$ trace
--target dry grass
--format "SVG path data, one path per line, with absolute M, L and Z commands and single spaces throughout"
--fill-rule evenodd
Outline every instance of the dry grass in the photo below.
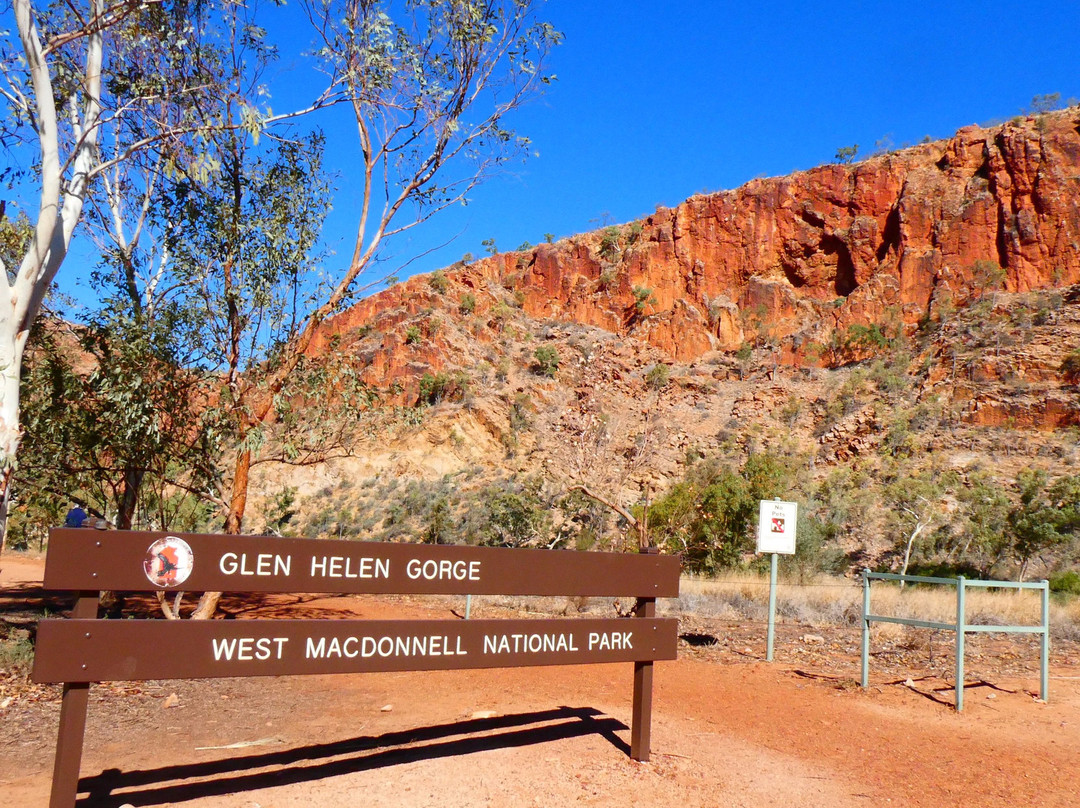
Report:
M 822 576 L 803 583 L 779 581 L 777 589 L 777 613 L 780 618 L 810 625 L 858 625 L 862 609 L 862 581 Z M 768 576 L 739 571 L 712 579 L 683 578 L 676 610 L 729 619 L 758 620 L 767 619 Z M 871 610 L 873 614 L 951 623 L 956 621 L 956 589 L 950 585 L 908 586 L 903 589 L 891 582 L 875 582 L 871 588 Z M 1038 625 L 1041 618 L 1041 596 L 1037 591 L 969 587 L 966 591 L 966 620 L 970 625 Z M 1051 637 L 1080 640 L 1080 597 L 1062 602 L 1051 600 Z M 890 624 L 877 624 L 884 634 L 890 633 Z

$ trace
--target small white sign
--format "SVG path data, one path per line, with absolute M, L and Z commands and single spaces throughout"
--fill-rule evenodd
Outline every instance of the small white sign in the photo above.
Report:
M 774 500 L 760 502 L 757 548 L 757 553 L 795 554 L 797 510 L 797 503 Z

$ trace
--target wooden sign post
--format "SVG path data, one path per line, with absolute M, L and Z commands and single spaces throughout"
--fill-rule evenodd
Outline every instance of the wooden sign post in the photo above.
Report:
M 54 529 L 51 533 L 44 580 L 45 589 L 79 592 L 71 620 L 44 620 L 39 626 L 32 680 L 65 683 L 51 799 L 52 808 L 74 806 L 83 742 L 89 682 L 457 669 L 624 662 L 635 663 L 631 757 L 649 760 L 653 661 L 676 658 L 677 620 L 655 618 L 655 598 L 678 596 L 680 559 L 648 552 L 640 555 L 313 540 L 266 537 Z M 639 599 L 632 619 L 458 620 L 259 620 L 217 621 L 95 620 L 100 590 L 346 593 L 628 596 Z

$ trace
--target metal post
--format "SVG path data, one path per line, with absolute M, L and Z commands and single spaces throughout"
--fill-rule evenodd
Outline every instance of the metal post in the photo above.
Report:
M 467 595 L 466 598 L 465 619 L 470 621 L 471 617 L 471 595 Z
M 631 759 L 647 763 L 650 758 L 651 734 L 651 716 L 653 681 L 653 661 L 636 661 L 634 665 L 634 688 L 631 735 Z M 640 598 L 634 612 L 635 617 L 655 618 L 655 598 Z
M 1040 645 L 1040 697 L 1044 702 L 1048 701 L 1049 640 L 1049 582 L 1044 579 L 1041 583 L 1041 615 L 1042 633 Z
M 861 660 L 861 687 L 865 689 L 868 685 L 868 666 L 870 631 L 870 623 L 869 619 L 870 609 L 870 601 L 869 570 L 864 569 L 862 574 L 863 584 L 862 625 Z
M 955 707 L 958 712 L 963 710 L 964 682 L 964 664 L 966 619 L 965 612 L 965 576 L 959 576 L 957 580 L 957 608 L 956 641 L 956 674 L 955 697 Z
M 778 557 L 776 553 L 771 553 L 768 616 L 767 639 L 767 654 L 766 658 L 770 663 L 773 659 L 773 652 L 775 632 L 775 617 L 776 597 L 777 575 L 777 561 Z
M 73 808 L 76 801 L 88 703 L 88 683 L 65 683 L 63 687 L 61 711 L 49 808 Z M 99 600 L 99 592 L 79 592 L 71 617 L 77 619 L 91 619 L 96 617 Z

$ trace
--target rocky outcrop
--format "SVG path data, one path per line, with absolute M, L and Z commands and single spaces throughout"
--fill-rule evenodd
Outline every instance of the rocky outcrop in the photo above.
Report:
M 856 325 L 894 332 L 998 290 L 1020 292 L 1080 283 L 1080 111 L 1076 109 L 1017 120 L 992 129 L 965 127 L 952 138 L 870 158 L 854 165 L 828 165 L 784 177 L 755 180 L 735 190 L 693 197 L 674 209 L 661 208 L 643 220 L 446 269 L 450 290 L 438 295 L 427 277 L 417 277 L 363 301 L 329 321 L 309 349 L 315 354 L 373 327 L 383 336 L 378 345 L 366 347 L 370 380 L 384 387 L 423 366 L 437 369 L 453 361 L 437 337 L 403 352 L 404 324 L 438 310 L 453 318 L 465 293 L 473 299 L 470 328 L 475 339 L 494 341 L 501 307 L 512 306 L 535 318 L 580 323 L 647 343 L 677 362 L 690 362 L 710 351 L 733 351 L 747 343 L 768 348 L 778 362 L 832 366 L 861 358 L 848 339 Z
M 642 221 L 538 247 L 534 251 L 480 262 L 475 269 L 492 281 L 509 284 L 523 293 L 526 313 L 565 319 L 637 336 L 683 361 L 713 349 L 732 350 L 747 341 L 783 343 L 788 361 L 828 361 L 821 348 L 853 324 L 913 323 L 946 301 L 957 306 L 994 288 L 1018 292 L 1080 282 L 1080 115 L 1073 111 L 1017 120 L 994 129 L 964 128 L 949 140 L 919 146 L 847 166 L 829 165 L 785 177 L 755 180 L 734 191 L 694 197 L 674 209 L 660 209 Z

